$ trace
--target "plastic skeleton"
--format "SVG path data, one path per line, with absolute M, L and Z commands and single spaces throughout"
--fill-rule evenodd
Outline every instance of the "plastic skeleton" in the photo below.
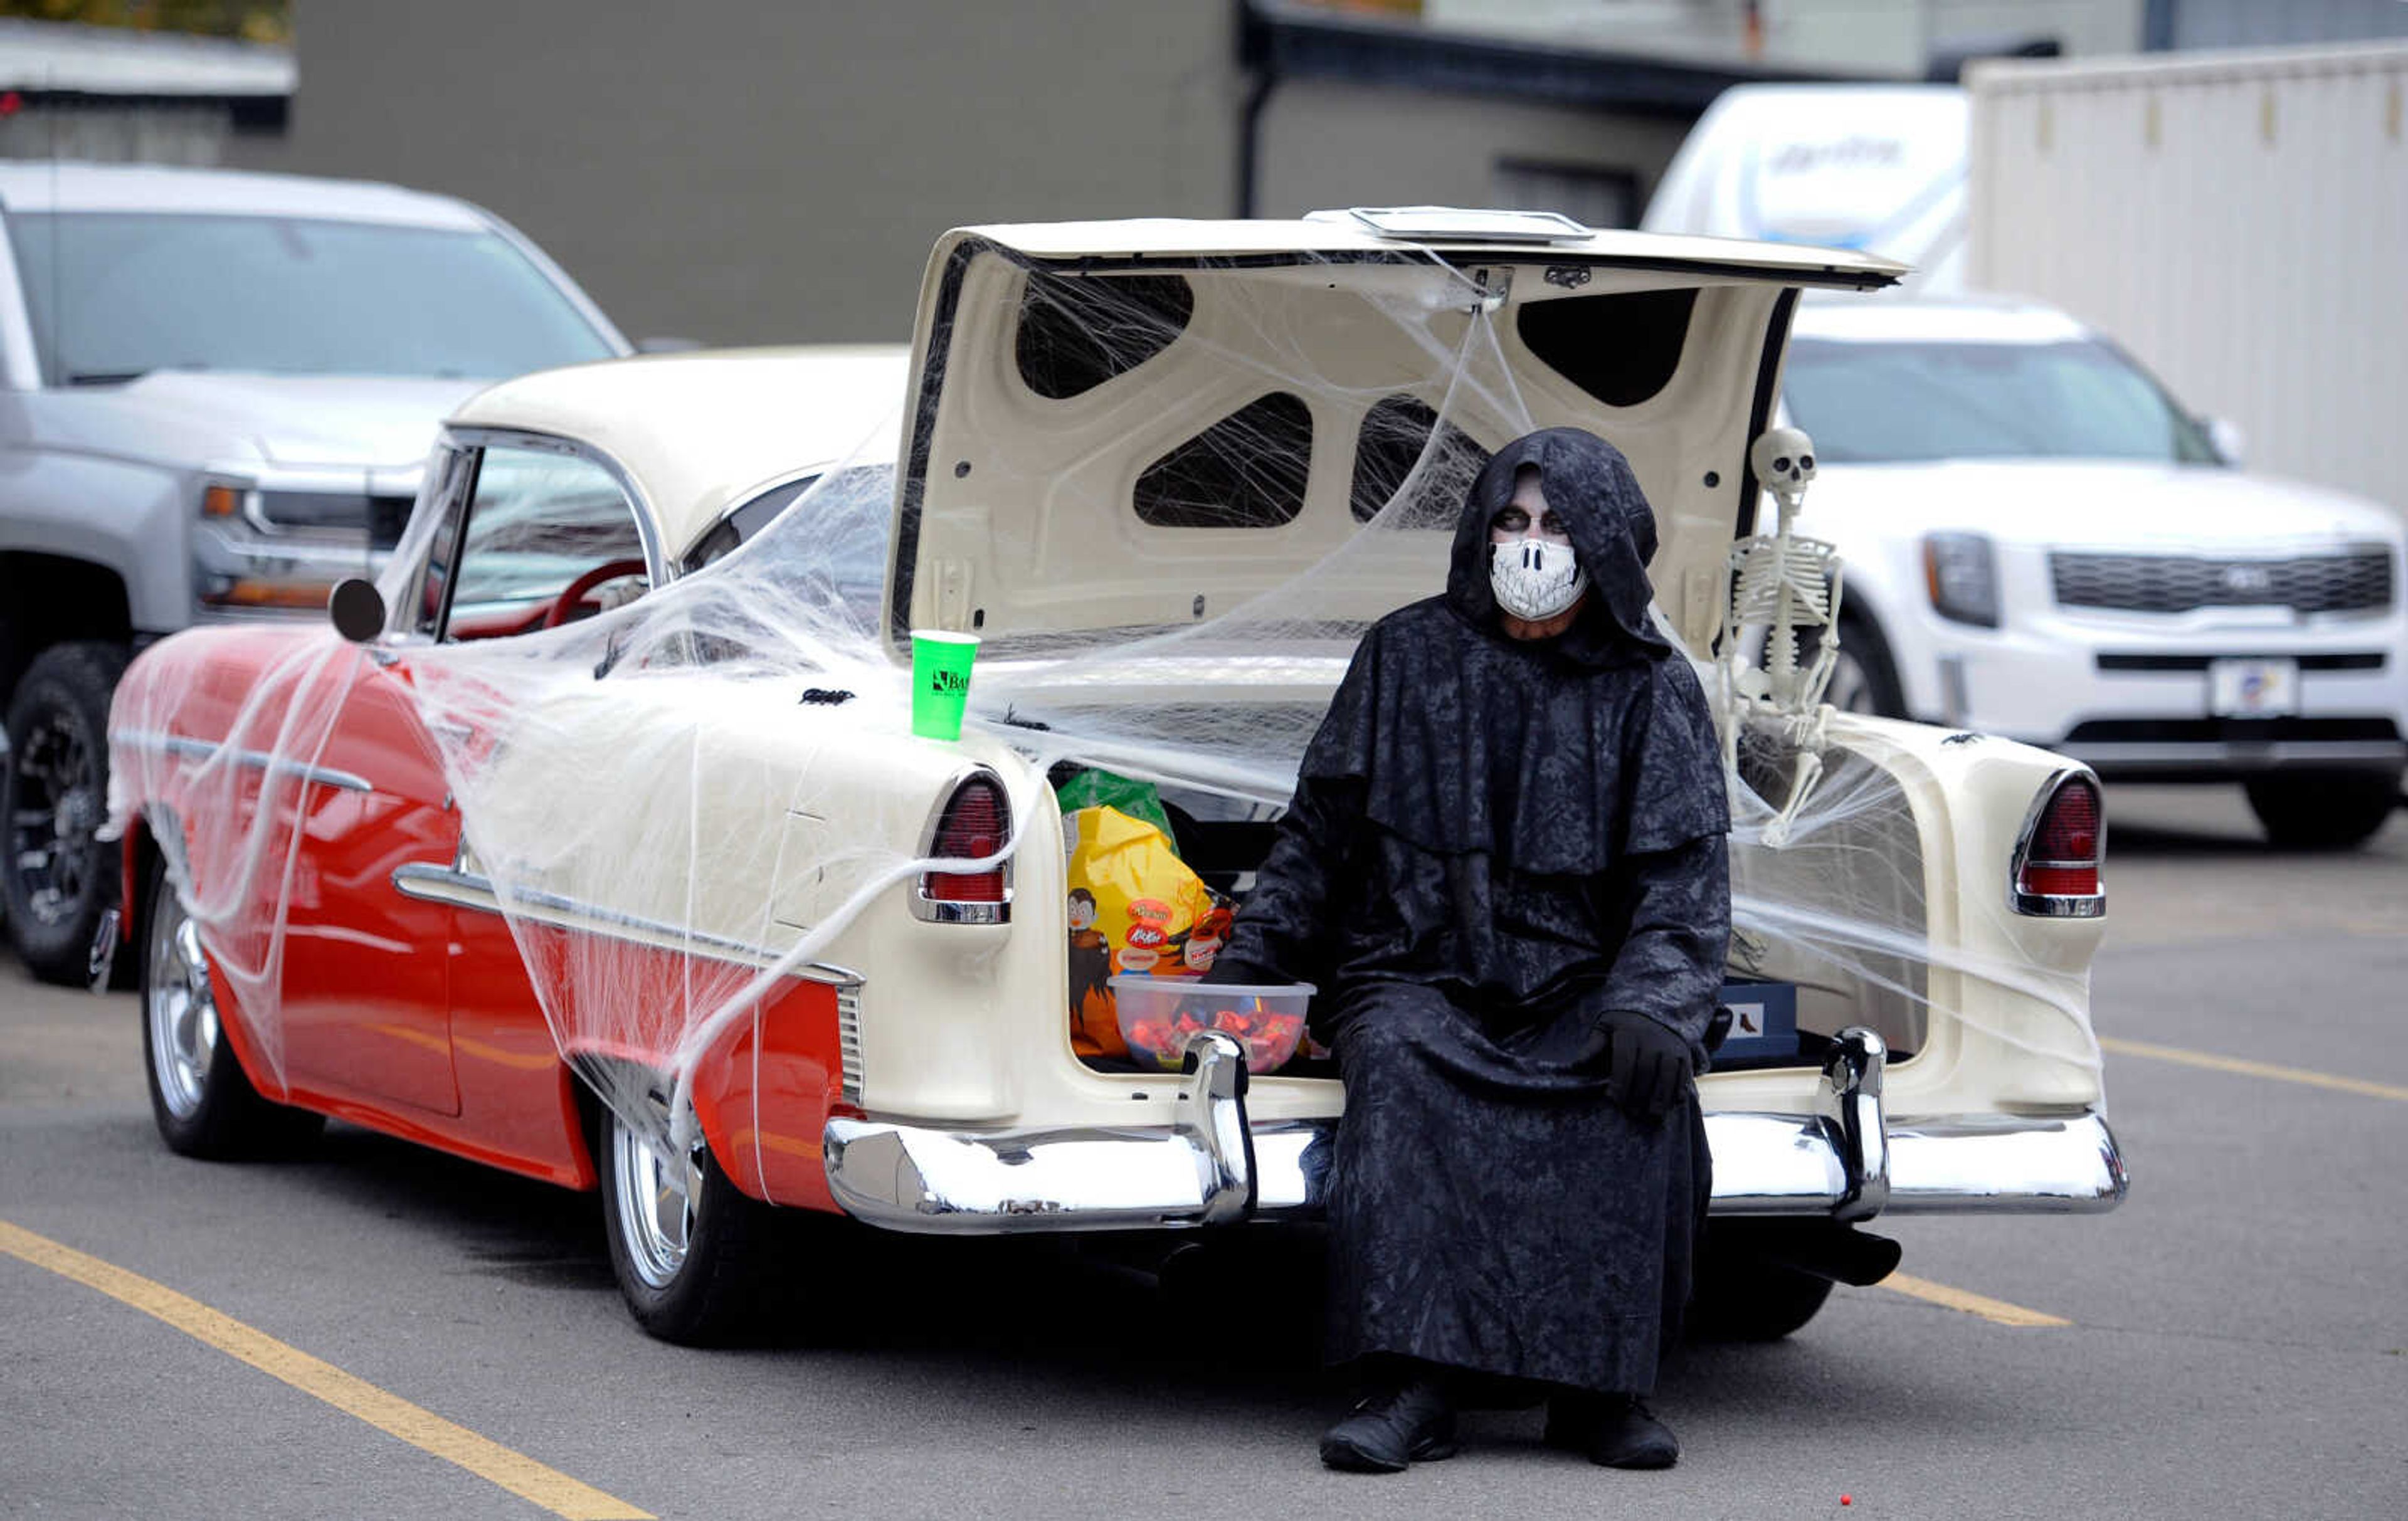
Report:
M 1828 708 L 1822 701 L 1838 653 L 1842 583 L 1841 562 L 1829 543 L 1797 536 L 1792 526 L 1805 490 L 1815 475 L 1812 439 L 1799 428 L 1776 427 L 1762 433 L 1750 449 L 1752 468 L 1778 500 L 1777 533 L 1735 540 L 1728 560 L 1730 581 L 1718 658 L 1727 722 L 1723 736 L 1725 768 L 1737 787 L 1737 742 L 1742 725 L 1754 721 L 1773 729 L 1796 752 L 1786 800 L 1762 832 L 1762 844 L 1782 847 L 1820 773 Z M 1800 665 L 1800 630 L 1811 631 L 1813 653 Z

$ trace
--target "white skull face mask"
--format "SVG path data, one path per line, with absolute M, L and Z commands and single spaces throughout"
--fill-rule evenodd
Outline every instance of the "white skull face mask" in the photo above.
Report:
M 1528 536 L 1491 546 L 1491 581 L 1496 599 L 1504 612 L 1526 621 L 1542 621 L 1564 611 L 1577 600 L 1586 584 L 1572 546 Z

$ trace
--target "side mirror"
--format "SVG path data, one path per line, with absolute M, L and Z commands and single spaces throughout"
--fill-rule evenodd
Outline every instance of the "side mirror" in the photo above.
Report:
M 329 612 L 334 627 L 344 639 L 354 643 L 369 643 L 382 633 L 386 619 L 386 607 L 374 582 L 353 576 L 336 584 L 329 597 Z
M 2229 418 L 2212 417 L 2204 420 L 2205 429 L 2212 446 L 2226 464 L 2237 467 L 2243 465 L 2245 453 L 2246 438 L 2244 431 Z

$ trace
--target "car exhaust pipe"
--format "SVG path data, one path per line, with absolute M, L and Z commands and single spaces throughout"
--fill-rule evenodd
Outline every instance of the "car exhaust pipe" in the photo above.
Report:
M 1716 1252 L 1737 1252 L 1813 1277 L 1856 1286 L 1870 1286 L 1885 1279 L 1898 1266 L 1903 1254 L 1899 1243 L 1837 1221 L 1805 1219 L 1760 1222 L 1717 1221 L 1708 1228 L 1708 1249 Z

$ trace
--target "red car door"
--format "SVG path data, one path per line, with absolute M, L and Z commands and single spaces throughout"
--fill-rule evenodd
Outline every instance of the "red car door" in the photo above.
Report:
M 453 552 L 444 539 L 431 556 L 429 581 L 446 583 L 420 602 L 431 610 L 424 627 L 443 641 L 506 639 L 596 610 L 602 597 L 650 584 L 654 575 L 632 506 L 612 472 L 584 453 L 517 434 L 494 440 L 463 428 L 454 434 L 472 467 L 461 473 L 465 524 Z M 529 978 L 523 948 L 493 894 L 487 864 L 466 856 L 437 882 L 418 872 L 418 890 L 445 895 L 453 907 L 448 1035 L 463 1094 L 462 1138 L 489 1161 L 569 1183 L 588 1181 L 576 1140 L 578 1119 L 557 1038 Z M 458 753 L 472 754 L 510 736 L 455 728 L 442 737 Z M 517 927 L 543 949 L 560 931 L 532 918 Z
M 334 1097 L 354 1096 L 395 1102 L 442 1116 L 460 1112 L 448 1025 L 452 923 L 449 906 L 407 895 L 395 884 L 395 869 L 408 863 L 451 864 L 460 839 L 437 753 L 423 727 L 404 674 L 377 653 L 361 656 L 325 740 L 311 759 L 291 875 L 282 984 L 282 1013 L 288 1064 L 298 1084 Z

